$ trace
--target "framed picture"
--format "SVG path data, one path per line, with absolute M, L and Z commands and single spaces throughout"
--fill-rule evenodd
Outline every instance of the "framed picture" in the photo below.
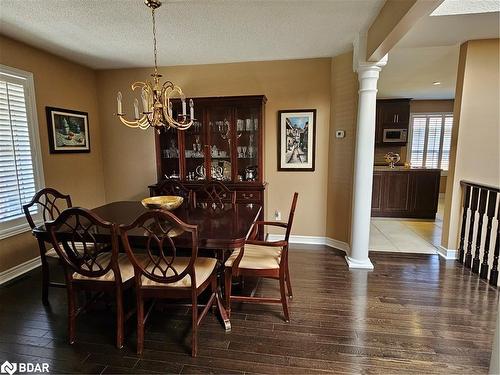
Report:
M 89 132 L 88 113 L 52 107 L 46 107 L 46 111 L 49 139 L 50 153 L 86 153 L 90 152 L 90 139 Z
M 278 171 L 315 171 L 315 165 L 316 109 L 302 109 L 300 110 L 284 110 L 278 111 Z

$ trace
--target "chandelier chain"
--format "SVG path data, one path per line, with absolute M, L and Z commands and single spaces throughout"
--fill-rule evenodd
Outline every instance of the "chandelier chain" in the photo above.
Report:
M 155 10 L 153 7 L 152 12 L 152 19 L 153 35 L 154 63 L 155 74 L 158 74 L 157 63 L 157 48 L 156 31 L 155 14 Z

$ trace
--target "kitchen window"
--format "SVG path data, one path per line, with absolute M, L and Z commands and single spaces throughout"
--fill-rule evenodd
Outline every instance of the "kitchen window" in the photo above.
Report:
M 31 73 L 0 65 L 0 239 L 30 230 L 21 207 L 26 203 L 30 201 L 37 190 L 43 187 L 43 174 L 39 140 L 34 91 L 33 77 Z M 32 213 L 37 219 L 37 208 L 33 207 Z
M 411 114 L 410 129 L 409 158 L 410 162 L 413 167 L 422 167 L 440 169 L 447 172 L 449 166 L 449 156 L 451 145 L 451 139 L 453 123 L 453 113 L 434 113 L 432 114 Z

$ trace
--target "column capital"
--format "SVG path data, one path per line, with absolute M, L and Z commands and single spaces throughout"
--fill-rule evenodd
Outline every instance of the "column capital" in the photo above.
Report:
M 359 74 L 365 72 L 380 72 L 382 68 L 387 64 L 388 59 L 388 55 L 386 55 L 380 60 L 375 62 L 371 62 L 367 61 L 366 56 L 366 33 L 359 33 L 353 43 L 354 50 L 353 57 L 353 71 Z

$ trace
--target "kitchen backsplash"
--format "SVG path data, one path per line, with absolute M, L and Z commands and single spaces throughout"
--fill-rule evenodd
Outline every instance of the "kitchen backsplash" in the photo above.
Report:
M 386 163 L 384 156 L 389 152 L 392 152 L 400 154 L 401 160 L 398 164 L 399 164 L 403 165 L 406 161 L 406 153 L 407 147 L 405 146 L 376 146 L 375 148 L 374 161 L 374 165 L 387 165 L 387 161 Z

